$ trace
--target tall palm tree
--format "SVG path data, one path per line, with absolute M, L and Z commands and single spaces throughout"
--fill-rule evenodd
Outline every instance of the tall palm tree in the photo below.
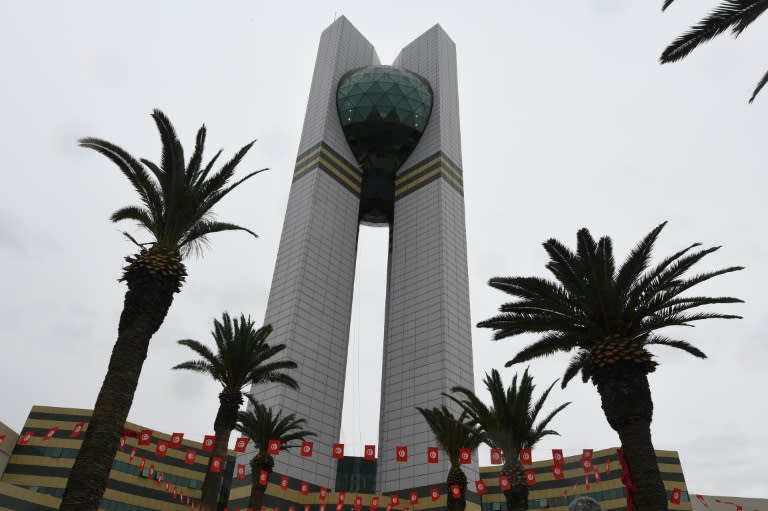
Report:
M 691 311 L 703 305 L 736 303 L 742 300 L 730 297 L 682 296 L 691 287 L 720 275 L 744 269 L 736 266 L 689 276 L 688 271 L 703 258 L 719 248 L 697 249 L 701 244 L 696 243 L 667 257 L 653 267 L 649 266 L 652 248 L 665 223 L 661 223 L 636 245 L 620 268 L 615 269 L 611 238 L 603 237 L 597 243 L 586 228 L 578 231 L 576 253 L 554 238 L 544 242 L 550 260 L 545 267 L 555 276 L 555 281 L 534 277 L 492 278 L 488 284 L 513 296 L 518 300 L 501 305 L 500 315 L 479 323 L 480 327 L 493 328 L 496 340 L 527 333 L 539 334 L 541 338 L 518 353 L 506 366 L 561 352 L 577 350 L 563 376 L 562 387 L 580 372 L 583 382 L 592 381 L 601 397 L 602 408 L 611 427 L 618 433 L 631 476 L 637 488 L 634 498 L 638 511 L 655 511 L 667 509 L 667 497 L 657 465 L 650 430 L 653 406 L 647 375 L 655 370 L 658 364 L 649 350 L 651 346 L 660 345 L 680 349 L 697 357 L 706 358 L 703 352 L 687 342 L 662 335 L 658 330 L 674 326 L 690 326 L 694 322 L 711 318 L 733 319 L 741 316 Z
M 660 60 L 662 64 L 675 62 L 684 58 L 696 48 L 707 41 L 730 29 L 734 37 L 738 36 L 762 14 L 768 9 L 768 3 L 764 0 L 724 0 L 713 11 L 670 44 L 662 53 Z M 768 71 L 762 76 L 748 102 L 752 103 L 759 92 L 768 82 Z M 662 10 L 666 10 L 675 0 L 664 0 Z
M 112 464 L 130 408 L 151 338 L 161 325 L 170 307 L 175 293 L 179 292 L 187 274 L 182 260 L 190 251 L 201 248 L 209 235 L 217 232 L 239 230 L 256 236 L 252 231 L 234 224 L 216 221 L 213 216 L 213 207 L 240 184 L 266 169 L 249 173 L 242 179 L 231 182 L 236 168 L 254 142 L 247 144 L 216 172 L 211 172 L 221 151 L 203 166 L 203 154 L 206 132 L 204 125 L 197 133 L 196 146 L 188 164 L 185 164 L 183 149 L 169 120 L 161 111 L 155 110 L 152 115 L 159 131 L 162 144 L 162 160 L 159 166 L 145 159 L 138 160 L 121 148 L 102 139 L 88 138 L 80 140 L 80 145 L 101 153 L 117 165 L 139 195 L 142 204 L 123 207 L 111 215 L 112 222 L 132 220 L 148 233 L 150 240 L 142 244 L 126 233 L 124 234 L 140 248 L 137 253 L 127 258 L 121 280 L 128 286 L 118 327 L 118 332 L 105 379 L 102 384 L 84 440 L 69 477 L 60 509 L 64 511 L 96 511 L 105 489 Z
M 448 455 L 450 467 L 446 482 L 448 490 L 447 507 L 448 511 L 463 511 L 466 507 L 467 477 L 461 468 L 459 456 L 461 448 L 465 448 L 474 451 L 483 441 L 483 436 L 481 431 L 469 423 L 467 414 L 463 413 L 457 417 L 444 405 L 439 408 L 426 409 L 417 407 L 432 431 L 439 446 Z M 450 487 L 455 484 L 459 486 L 461 495 L 458 499 L 452 497 L 450 493 Z
M 252 396 L 248 395 L 250 403 L 249 409 L 244 412 L 239 412 L 236 429 L 249 438 L 258 450 L 258 454 L 251 459 L 250 463 L 252 471 L 252 484 L 251 493 L 247 508 L 252 509 L 261 509 L 263 497 L 267 486 L 259 483 L 259 476 L 262 469 L 271 475 L 275 462 L 273 456 L 268 453 L 268 445 L 270 440 L 280 440 L 280 450 L 287 450 L 296 446 L 298 442 L 302 441 L 311 436 L 317 436 L 313 432 L 303 429 L 306 423 L 306 419 L 299 419 L 293 414 L 289 414 L 283 417 L 281 412 L 275 413 L 269 408 L 257 402 Z
M 484 382 L 491 397 L 492 406 L 488 406 L 477 397 L 472 390 L 458 386 L 451 388 L 452 392 L 459 394 L 460 398 L 450 395 L 446 395 L 459 404 L 470 418 L 473 425 L 479 426 L 488 445 L 502 450 L 504 461 L 502 473 L 510 479 L 510 489 L 504 492 L 508 511 L 528 510 L 528 487 L 520 457 L 522 448 L 533 448 L 543 437 L 560 434 L 556 431 L 547 428 L 553 418 L 570 404 L 570 401 L 560 405 L 537 423 L 541 411 L 556 381 L 551 384 L 536 401 L 533 395 L 535 386 L 527 368 L 518 383 L 518 374 L 514 376 L 510 387 L 505 388 L 498 371 L 493 369 L 490 374 L 486 374 Z
M 247 386 L 265 383 L 280 383 L 298 390 L 297 381 L 283 371 L 297 368 L 296 362 L 285 360 L 277 361 L 273 359 L 287 347 L 283 344 L 271 346 L 266 341 L 273 328 L 269 325 L 256 329 L 253 321 L 243 315 L 233 321 L 227 313 L 223 313 L 221 321 L 215 319 L 212 333 L 216 346 L 215 352 L 199 342 L 189 339 L 176 341 L 191 349 L 199 355 L 201 359 L 189 361 L 177 365 L 172 369 L 183 369 L 195 371 L 209 376 L 224 387 L 219 395 L 219 407 L 214 423 L 214 428 L 216 439 L 212 456 L 219 456 L 221 460 L 226 460 L 226 452 L 231 433 L 235 428 L 238 417 L 238 410 L 243 401 L 243 389 Z M 204 510 L 212 511 L 216 509 L 223 479 L 224 467 L 218 472 L 212 472 L 209 467 L 202 487 L 201 505 Z

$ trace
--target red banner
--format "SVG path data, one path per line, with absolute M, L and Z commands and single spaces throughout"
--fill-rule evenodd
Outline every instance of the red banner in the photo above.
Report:
M 364 460 L 369 461 L 373 461 L 376 459 L 375 454 L 375 446 L 373 445 L 365 445 L 364 450 Z
M 460 448 L 459 451 L 459 460 L 460 464 L 470 464 L 471 462 L 471 449 L 467 448 Z
M 494 465 L 499 465 L 503 463 L 502 456 L 502 452 L 500 448 L 491 448 L 490 453 L 491 464 Z
M 344 455 L 344 444 L 338 443 L 334 443 L 332 447 L 332 458 L 338 460 L 343 459 Z
M 301 447 L 301 456 L 304 457 L 311 457 L 313 453 L 313 442 L 311 441 L 303 441 Z
M 406 446 L 397 446 L 396 449 L 396 461 L 401 462 L 407 462 L 408 458 L 408 451 Z
M 427 455 L 428 463 L 433 464 L 435 464 L 439 462 L 439 457 L 438 448 L 436 447 L 428 447 L 427 451 Z

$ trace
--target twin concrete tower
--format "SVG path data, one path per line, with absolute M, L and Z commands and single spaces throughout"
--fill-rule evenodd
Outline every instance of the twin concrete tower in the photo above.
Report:
M 473 389 L 473 372 L 455 45 L 438 24 L 401 50 L 391 67 L 381 65 L 374 48 L 346 18 L 340 17 L 322 32 L 265 319 L 274 329 L 269 342 L 287 344 L 286 357 L 300 366 L 292 374 L 302 385 L 299 392 L 277 385 L 256 387 L 253 394 L 265 405 L 308 419 L 307 428 L 315 432 L 313 457 L 300 457 L 298 450 L 280 453 L 275 470 L 291 477 L 333 489 L 337 461 L 331 457 L 332 444 L 339 441 L 359 227 L 361 223 L 390 229 L 388 268 L 376 492 L 384 493 L 444 483 L 449 467 L 444 453 L 439 464 L 427 464 L 427 447 L 436 446 L 433 435 L 416 407 L 435 407 L 447 402 L 441 394 L 457 384 Z M 396 462 L 396 446 L 408 446 L 408 462 Z M 476 474 L 476 462 L 466 466 L 470 481 Z

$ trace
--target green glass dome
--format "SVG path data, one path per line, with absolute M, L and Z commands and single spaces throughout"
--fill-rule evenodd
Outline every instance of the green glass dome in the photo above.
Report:
M 346 139 L 355 157 L 363 170 L 363 185 L 361 195 L 361 219 L 370 223 L 385 223 L 391 220 L 394 197 L 394 181 L 396 172 L 415 148 L 426 127 L 432 108 L 432 92 L 427 82 L 416 74 L 402 68 L 387 66 L 368 66 L 348 73 L 341 78 L 337 91 L 337 107 L 340 123 Z

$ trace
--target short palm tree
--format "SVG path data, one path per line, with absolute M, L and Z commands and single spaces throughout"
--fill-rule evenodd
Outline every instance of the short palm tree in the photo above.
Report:
M 483 441 L 482 431 L 468 423 L 468 414 L 463 413 L 457 417 L 443 404 L 440 408 L 425 409 L 417 407 L 432 431 L 439 446 L 447 455 L 450 463 L 450 467 L 446 482 L 448 490 L 447 507 L 448 511 L 463 511 L 466 507 L 467 477 L 461 468 L 459 456 L 461 449 L 465 448 L 474 451 Z M 458 499 L 451 496 L 450 489 L 454 484 L 459 486 L 461 494 Z
M 504 492 L 508 511 L 528 510 L 528 486 L 520 457 L 522 448 L 532 448 L 543 438 L 550 435 L 560 435 L 555 431 L 547 428 L 554 417 L 570 404 L 570 401 L 560 405 L 538 422 L 539 415 L 556 381 L 551 384 L 536 401 L 533 395 L 535 388 L 532 377 L 526 369 L 518 383 L 518 375 L 514 376 L 510 386 L 505 388 L 498 371 L 493 369 L 490 374 L 486 374 L 484 382 L 491 397 L 492 406 L 488 406 L 477 397 L 472 390 L 458 386 L 451 388 L 452 392 L 460 396 L 446 395 L 461 406 L 470 419 L 472 424 L 479 426 L 484 435 L 485 441 L 490 447 L 501 449 L 505 461 L 501 472 L 510 479 L 510 489 Z
M 737 37 L 763 13 L 768 9 L 768 3 L 764 0 L 723 0 L 712 12 L 670 44 L 663 52 L 660 59 L 662 63 L 670 63 L 683 59 L 696 48 L 707 41 L 730 29 L 733 35 Z M 752 103 L 759 92 L 768 82 L 768 73 L 767 71 L 759 81 L 748 102 Z M 662 10 L 666 10 L 675 0 L 664 0 Z
M 696 243 L 665 258 L 655 266 L 649 267 L 652 248 L 665 224 L 661 224 L 640 241 L 620 267 L 615 269 L 611 238 L 603 237 L 597 243 L 586 228 L 578 232 L 576 253 L 554 239 L 547 240 L 543 246 L 551 258 L 546 267 L 555 277 L 555 281 L 534 277 L 492 278 L 488 284 L 513 296 L 518 300 L 501 305 L 500 315 L 479 323 L 480 327 L 493 328 L 496 340 L 528 333 L 540 335 L 540 339 L 518 353 L 506 366 L 561 352 L 577 350 L 563 376 L 562 387 L 580 372 L 583 382 L 592 381 L 601 397 L 602 408 L 611 427 L 618 433 L 632 478 L 637 488 L 634 498 L 638 511 L 659 511 L 667 508 L 667 497 L 659 471 L 650 433 L 653 405 L 647 375 L 655 370 L 658 364 L 649 350 L 651 346 L 660 345 L 680 349 L 697 357 L 706 358 L 703 352 L 687 342 L 662 335 L 658 330 L 675 326 L 690 326 L 694 322 L 711 318 L 733 319 L 741 316 L 691 311 L 703 305 L 736 303 L 742 300 L 730 297 L 682 296 L 688 289 L 717 276 L 743 269 L 738 266 L 688 276 L 688 271 L 704 257 L 720 248 L 697 249 L 701 244 Z
M 294 361 L 273 359 L 287 347 L 283 344 L 270 345 L 265 341 L 273 329 L 269 325 L 256 329 L 253 321 L 242 314 L 239 319 L 232 320 L 228 314 L 224 313 L 221 321 L 214 319 L 214 329 L 212 333 L 216 346 L 215 352 L 196 340 L 179 340 L 178 343 L 191 349 L 202 358 L 176 365 L 173 369 L 184 369 L 206 374 L 224 387 L 219 395 L 219 407 L 214 423 L 216 439 L 212 456 L 219 456 L 221 460 L 226 460 L 226 452 L 230 436 L 237 423 L 239 406 L 243 403 L 243 389 L 255 384 L 270 383 L 280 383 L 298 390 L 298 383 L 284 371 L 298 367 Z M 212 511 L 216 509 L 223 479 L 225 462 L 220 472 L 212 472 L 209 467 L 202 488 L 201 503 L 202 509 Z
M 125 422 L 130 409 L 151 338 L 161 325 L 170 307 L 175 293 L 179 292 L 187 274 L 182 260 L 190 251 L 201 248 L 210 234 L 225 231 L 240 230 L 256 236 L 253 232 L 243 227 L 213 220 L 213 207 L 238 186 L 261 171 L 252 172 L 232 183 L 235 169 L 254 142 L 249 143 L 217 171 L 211 172 L 221 151 L 203 166 L 203 154 L 206 132 L 204 125 L 198 130 L 195 149 L 188 163 L 184 159 L 183 149 L 169 120 L 161 111 L 155 110 L 152 115 L 159 131 L 162 144 L 162 160 L 160 165 L 144 159 L 138 160 L 121 148 L 102 139 L 88 138 L 80 140 L 80 145 L 101 153 L 117 165 L 139 195 L 142 204 L 120 208 L 111 216 L 113 222 L 128 220 L 134 221 L 149 234 L 150 241 L 141 244 L 125 232 L 127 237 L 139 246 L 139 252 L 129 257 L 121 278 L 128 286 L 118 327 L 118 333 L 106 375 L 101 387 L 85 437 L 67 482 L 60 509 L 66 511 L 97 511 L 103 495 Z
M 296 418 L 295 413 L 282 416 L 282 412 L 274 413 L 271 408 L 264 406 L 248 395 L 250 405 L 247 411 L 238 413 L 237 430 L 250 439 L 255 445 L 258 452 L 250 461 L 252 472 L 252 484 L 251 493 L 247 508 L 252 509 L 261 509 L 262 502 L 267 486 L 260 484 L 259 477 L 262 470 L 271 475 L 275 462 L 273 456 L 268 453 L 268 445 L 270 440 L 280 440 L 280 450 L 287 450 L 297 446 L 297 443 L 316 435 L 312 432 L 304 429 L 307 420 Z

